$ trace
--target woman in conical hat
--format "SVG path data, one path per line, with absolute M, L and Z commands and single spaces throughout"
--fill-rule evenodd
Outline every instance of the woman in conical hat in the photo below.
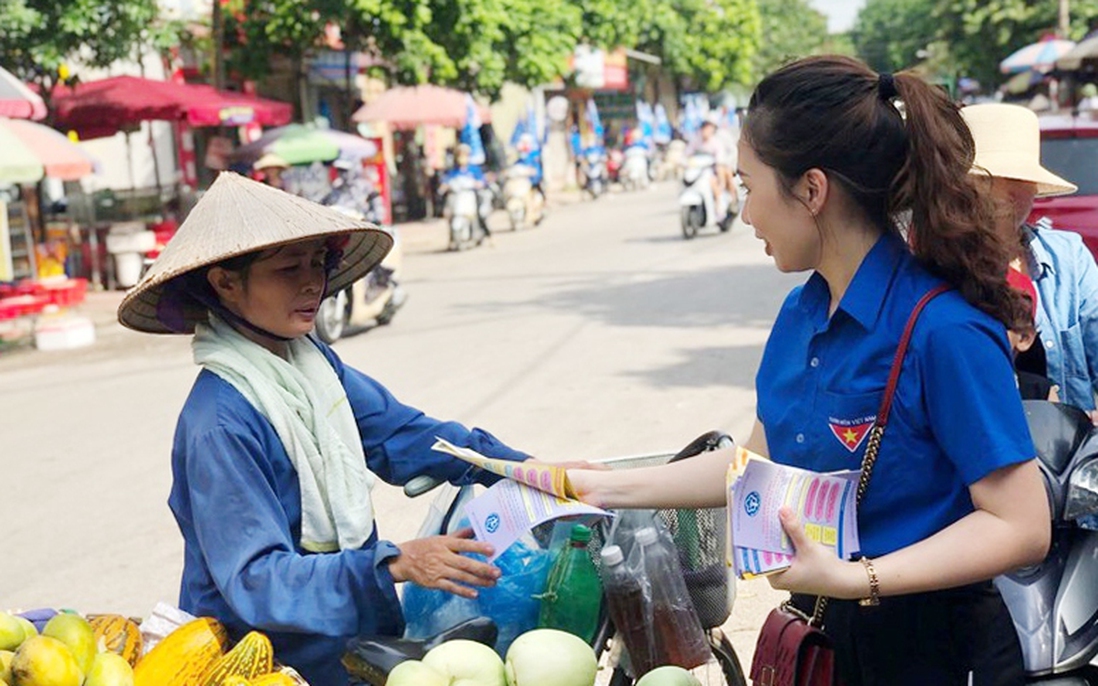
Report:
M 310 335 L 320 300 L 366 274 L 391 249 L 392 236 L 375 226 L 243 177 L 225 173 L 213 184 L 140 283 L 122 300 L 118 319 L 128 328 L 151 333 L 193 333 L 194 358 L 202 368 L 179 417 L 172 455 L 174 479 L 169 502 L 185 541 L 180 607 L 188 612 L 221 620 L 235 637 L 255 628 L 271 637 L 278 660 L 299 670 L 312 686 L 346 686 L 349 677 L 339 662 L 348 638 L 362 634 L 400 635 L 404 624 L 394 584 L 403 580 L 473 598 L 476 586 L 492 586 L 499 570 L 461 553 L 491 554 L 488 544 L 470 540 L 467 532 L 394 544 L 377 538 L 369 492 L 377 477 L 398 485 L 422 473 L 460 483 L 492 483 L 497 479 L 431 449 L 437 436 L 489 456 L 518 461 L 528 458 L 484 431 L 433 419 L 397 401 L 381 384 L 341 362 L 332 350 Z
M 975 140 L 976 152 L 972 173 L 986 183 L 997 202 L 996 226 L 1004 241 L 1012 248 L 1010 257 L 1013 267 L 1032 279 L 1037 291 L 1036 324 L 1040 342 L 1019 358 L 1019 366 L 1032 373 L 1048 376 L 1059 388 L 1062 401 L 1095 414 L 1095 394 L 1098 390 L 1098 265 L 1078 234 L 1029 222 L 1035 198 L 1075 193 L 1078 187 L 1043 167 L 1040 160 L 1040 132 L 1038 118 L 1031 110 L 1018 105 L 991 103 L 964 107 L 961 112 Z

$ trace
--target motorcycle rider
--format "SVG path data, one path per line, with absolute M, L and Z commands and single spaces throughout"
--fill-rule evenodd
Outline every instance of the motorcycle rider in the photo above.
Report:
M 712 156 L 715 161 L 715 172 L 711 178 L 712 190 L 719 207 L 726 192 L 734 201 L 728 206 L 728 211 L 732 211 L 737 197 L 734 188 L 732 166 L 728 147 L 718 134 L 719 128 L 719 122 L 717 116 L 709 115 L 702 124 L 698 137 L 688 151 L 687 156 L 698 154 L 704 154 Z
M 478 223 L 484 234 L 485 239 L 491 244 L 492 236 L 487 224 L 487 218 L 485 210 L 486 205 L 484 194 L 487 189 L 487 180 L 480 166 L 471 162 L 471 149 L 469 145 L 462 143 L 457 146 L 454 153 L 454 167 L 445 174 L 439 189 L 442 194 L 448 195 L 452 181 L 460 176 L 475 179 L 478 198 Z M 447 201 L 444 216 L 450 218 L 450 202 Z
M 375 205 L 381 197 L 374 185 L 362 172 L 361 164 L 357 160 L 339 158 L 332 163 L 333 174 L 332 189 L 322 201 L 323 205 L 350 209 L 360 213 L 370 222 L 381 224 L 381 214 Z
M 542 184 L 544 177 L 542 161 L 541 148 L 535 144 L 534 134 L 525 133 L 517 140 L 516 149 L 518 156 L 516 163 L 530 167 L 535 172 L 531 179 L 532 185 L 544 198 L 545 194 Z

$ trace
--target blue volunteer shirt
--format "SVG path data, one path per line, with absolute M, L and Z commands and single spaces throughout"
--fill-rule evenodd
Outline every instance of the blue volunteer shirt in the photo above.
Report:
M 1007 336 L 1001 323 L 967 303 L 957 291 L 949 291 L 930 301 L 916 325 L 902 369 L 882 447 L 858 516 L 863 555 L 873 557 L 895 551 L 933 535 L 974 510 L 967 487 L 1000 468 L 1029 460 L 1036 455 L 1016 385 Z M 916 302 L 941 282 L 919 265 L 898 236 L 884 235 L 866 256 L 834 314 L 828 318 L 830 296 L 826 281 L 817 272 L 787 297 L 768 340 L 757 377 L 758 417 L 764 427 L 770 456 L 774 461 L 817 471 L 859 469 L 899 340 Z
M 298 477 L 273 426 L 233 387 L 212 372 L 201 371 L 179 417 L 172 453 L 173 481 L 169 502 L 184 539 L 184 564 L 179 607 L 193 614 L 222 620 L 236 640 L 254 627 L 271 637 L 277 659 L 297 669 L 312 686 L 346 686 L 349 678 L 339 662 L 349 638 L 363 634 L 401 635 L 404 627 L 401 609 L 387 562 L 400 552 L 393 544 L 379 539 L 376 531 L 361 549 L 311 555 L 300 547 L 301 510 Z M 527 456 L 504 445 L 487 432 L 429 418 L 421 412 L 398 402 L 382 385 L 342 363 L 330 348 L 318 342 L 344 385 L 360 431 L 369 469 L 386 482 L 401 485 L 416 475 L 427 474 L 456 483 L 494 483 L 497 478 L 431 449 L 436 435 L 494 457 L 523 461 Z

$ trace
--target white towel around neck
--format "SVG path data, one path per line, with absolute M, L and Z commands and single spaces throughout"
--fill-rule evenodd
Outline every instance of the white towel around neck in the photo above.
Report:
M 194 361 L 231 384 L 273 425 L 298 475 L 300 485 L 302 518 L 301 547 L 314 553 L 360 548 L 373 532 L 373 512 L 370 491 L 376 479 L 367 466 L 359 432 L 345 391 L 331 364 L 313 341 L 305 337 L 288 341 L 288 361 L 247 338 L 212 314 L 208 324 L 198 324 L 192 346 Z

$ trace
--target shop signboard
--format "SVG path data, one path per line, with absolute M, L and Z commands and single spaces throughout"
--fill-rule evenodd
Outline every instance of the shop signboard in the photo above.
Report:
M 622 91 L 629 88 L 627 52 L 623 49 L 607 52 L 584 45 L 578 45 L 572 56 L 570 65 L 574 72 L 576 85 L 582 89 Z

